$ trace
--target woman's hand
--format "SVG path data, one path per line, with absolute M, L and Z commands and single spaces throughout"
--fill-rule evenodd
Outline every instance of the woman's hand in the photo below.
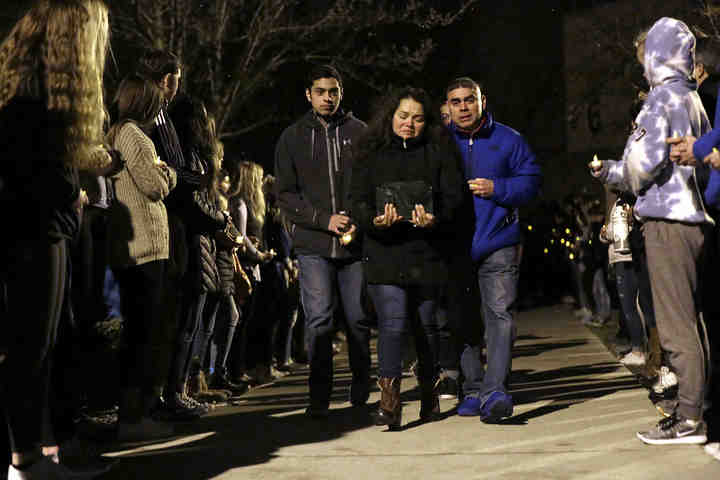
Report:
M 373 225 L 378 228 L 388 228 L 397 222 L 403 220 L 403 217 L 398 215 L 395 206 L 392 204 L 385 204 L 384 210 L 384 214 L 376 217 L 373 220 Z
M 259 252 L 259 255 L 262 262 L 265 263 L 269 262 L 274 259 L 277 254 L 275 250 L 273 249 L 268 250 L 270 251 L 264 252 Z
M 423 205 L 415 205 L 415 208 L 412 213 L 412 217 L 411 222 L 415 227 L 428 228 L 433 226 L 436 221 L 436 217 L 430 213 L 426 212 Z

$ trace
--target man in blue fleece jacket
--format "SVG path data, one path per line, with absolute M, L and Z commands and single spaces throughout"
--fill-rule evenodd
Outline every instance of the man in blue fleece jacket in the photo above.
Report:
M 540 189 L 541 171 L 529 146 L 519 133 L 495 120 L 486 108 L 486 100 L 478 83 L 466 76 L 452 81 L 445 92 L 452 122 L 450 127 L 462 156 L 465 179 L 472 195 L 474 214 L 474 229 L 471 248 L 472 259 L 476 266 L 482 305 L 487 353 L 487 365 L 484 369 L 480 360 L 480 345 L 467 345 L 462 355 L 461 364 L 465 378 L 463 389 L 466 396 L 457 410 L 460 416 L 480 416 L 484 422 L 491 423 L 512 415 L 513 402 L 506 389 L 506 382 L 510 369 L 515 306 L 519 273 L 519 245 L 522 239 L 517 209 L 536 197 Z

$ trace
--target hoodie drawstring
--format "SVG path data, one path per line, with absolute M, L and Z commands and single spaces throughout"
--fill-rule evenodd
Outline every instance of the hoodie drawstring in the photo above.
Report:
M 335 155 L 334 162 L 335 160 L 335 166 L 336 172 L 340 172 L 340 155 L 341 149 L 339 141 L 339 125 L 337 125 L 336 128 L 336 133 L 334 141 Z
M 315 139 L 315 129 L 313 128 L 311 132 L 311 157 L 310 155 L 311 161 L 314 157 L 314 153 Z

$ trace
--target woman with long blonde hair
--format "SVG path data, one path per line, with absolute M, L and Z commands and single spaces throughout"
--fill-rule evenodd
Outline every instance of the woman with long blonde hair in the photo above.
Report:
M 244 200 L 248 209 L 248 221 L 255 224 L 247 226 L 250 231 L 247 235 L 259 237 L 261 233 L 265 220 L 266 209 L 265 200 L 262 187 L 263 183 L 264 170 L 259 164 L 249 161 L 241 161 L 236 171 L 236 178 L 233 184 L 234 188 L 230 193 L 230 197 L 238 197 Z
M 252 272 L 253 293 L 246 303 L 242 315 L 245 320 L 242 326 L 238 346 L 233 353 L 235 376 L 236 383 L 242 383 L 241 375 L 247 370 L 249 378 L 244 379 L 256 384 L 265 384 L 272 380 L 270 369 L 270 363 L 266 358 L 266 345 L 268 345 L 272 327 L 269 321 L 264 323 L 255 313 L 255 307 L 262 278 L 260 266 L 271 261 L 275 255 L 273 251 L 267 251 L 264 235 L 266 208 L 263 190 L 263 168 L 257 163 L 245 160 L 241 160 L 230 167 L 231 185 L 228 197 L 229 197 L 230 212 L 237 227 L 246 240 L 246 249 L 241 259 L 247 271 Z
M 58 464 L 58 450 L 43 413 L 49 410 L 49 382 L 52 356 L 61 315 L 67 303 L 68 241 L 77 233 L 85 197 L 79 188 L 78 169 L 104 174 L 114 168 L 113 159 L 102 146 L 105 113 L 102 83 L 108 40 L 108 9 L 102 0 L 39 0 L 16 24 L 0 46 L 0 133 L 3 155 L 0 165 L 0 216 L 16 219 L 12 233 L 3 234 L 0 244 L 3 283 L 7 294 L 1 337 L 7 344 L 7 356 L 3 364 L 5 374 L 3 395 L 12 451 L 12 462 L 8 470 L 8 479 L 57 478 L 76 478 L 69 470 Z M 25 302 L 28 292 L 36 292 L 32 302 Z

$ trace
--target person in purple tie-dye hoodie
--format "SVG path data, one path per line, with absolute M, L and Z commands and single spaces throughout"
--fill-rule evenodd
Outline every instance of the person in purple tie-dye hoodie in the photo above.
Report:
M 698 328 L 699 314 L 696 308 L 700 263 L 705 245 L 705 230 L 713 221 L 706 211 L 703 201 L 704 186 L 699 179 L 708 177 L 707 165 L 685 166 L 671 163 L 667 137 L 700 136 L 710 130 L 710 124 L 697 92 L 697 85 L 693 77 L 695 50 L 695 37 L 684 22 L 670 18 L 660 18 L 649 31 L 644 43 L 637 47 L 651 90 L 635 122 L 637 127 L 629 137 L 621 161 L 608 160 L 590 164 L 593 175 L 612 187 L 631 192 L 638 197 L 634 212 L 642 223 L 658 331 L 662 346 L 669 354 L 670 362 L 679 379 L 678 408 L 650 430 L 636 434 L 642 441 L 649 444 L 697 444 L 707 442 L 706 426 L 702 418 L 705 383 L 706 362 Z

